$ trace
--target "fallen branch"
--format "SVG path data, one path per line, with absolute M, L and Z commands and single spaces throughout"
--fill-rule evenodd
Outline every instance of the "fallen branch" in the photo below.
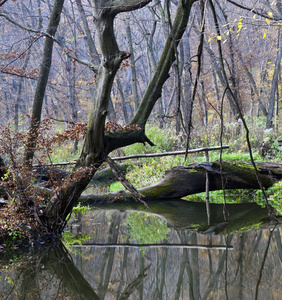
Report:
M 184 151 L 177 151 L 160 153 L 142 154 L 119 157 L 110 158 L 114 161 L 117 160 L 121 161 L 122 160 L 133 159 L 138 158 L 159 157 L 167 156 L 180 155 L 184 155 L 187 153 L 184 149 Z M 188 154 L 189 153 L 194 153 L 211 151 L 224 149 L 228 149 L 230 145 L 224 145 L 221 147 L 222 146 L 206 147 L 188 150 Z M 41 164 L 34 164 L 33 167 L 49 166 L 72 165 L 76 164 L 78 162 L 76 161 L 72 161 L 68 162 L 53 163 Z
M 143 204 L 147 207 L 147 206 L 146 202 L 142 200 L 143 196 L 131 183 L 127 180 L 119 169 L 116 163 L 109 157 L 107 157 L 106 160 L 110 167 L 113 173 L 116 177 L 121 183 L 132 195 L 135 199 Z
M 115 160 L 120 160 L 131 159 L 140 158 L 155 157 L 159 157 L 177 155 L 185 155 L 187 152 L 187 151 L 183 150 L 185 151 L 177 151 L 161 153 L 143 154 L 126 156 L 122 157 L 117 157 L 111 159 Z M 216 150 L 225 149 L 229 148 L 229 145 L 222 145 L 224 146 L 207 147 L 195 149 L 188 150 L 188 152 L 189 153 L 194 153 L 211 151 Z

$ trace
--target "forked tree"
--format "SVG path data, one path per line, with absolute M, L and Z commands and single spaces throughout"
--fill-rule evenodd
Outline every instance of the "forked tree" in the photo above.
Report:
M 119 0 L 91 0 L 96 31 L 99 43 L 99 48 L 101 52 L 101 63 L 96 66 L 90 65 L 96 74 L 96 86 L 89 116 L 86 135 L 81 153 L 77 163 L 74 169 L 75 175 L 69 179 L 67 183 L 57 191 L 47 205 L 43 215 L 42 220 L 49 232 L 56 233 L 60 233 L 66 223 L 66 218 L 72 210 L 73 206 L 76 205 L 80 196 L 101 164 L 108 159 L 108 154 L 115 149 L 129 145 L 137 142 L 153 144 L 147 137 L 145 131 L 145 125 L 157 101 L 160 97 L 163 85 L 168 78 L 170 69 L 176 58 L 175 53 L 177 46 L 181 39 L 186 29 L 192 6 L 195 0 L 186 0 L 178 1 L 178 5 L 172 26 L 154 74 L 134 116 L 127 125 L 126 130 L 117 131 L 110 134 L 105 134 L 105 125 L 111 91 L 116 74 L 122 62 L 130 56 L 129 52 L 120 50 L 115 36 L 114 21 L 115 17 L 120 13 L 129 12 L 139 9 L 149 4 L 151 0 L 142 1 L 138 0 L 125 1 Z

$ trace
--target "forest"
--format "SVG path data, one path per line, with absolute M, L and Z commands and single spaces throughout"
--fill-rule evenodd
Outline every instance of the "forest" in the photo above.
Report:
M 182 189 L 182 175 L 177 173 L 177 166 L 190 168 L 192 173 L 201 170 L 203 177 L 199 177 L 202 187 L 192 193 L 205 192 L 207 184 L 211 189 L 261 189 L 261 201 L 273 216 L 282 212 L 279 201 L 281 194 L 280 189 L 282 147 L 281 113 L 282 3 L 278 0 L 243 1 L 239 0 L 59 0 L 0 0 L 0 131 L 0 183 L 1 213 L 0 245 L 9 238 L 30 244 L 60 239 L 74 208 L 81 201 L 87 204 L 104 199 L 96 189 L 90 196 L 87 191 L 95 178 L 109 167 L 133 200 L 146 205 L 146 193 L 142 195 L 142 189 L 167 178 L 165 171 L 174 167 L 173 177 Z M 174 152 L 184 150 L 184 156 L 129 161 L 125 167 L 117 163 L 119 157 L 148 153 Z M 225 160 L 249 161 L 243 166 L 241 162 L 238 178 L 233 185 L 224 184 L 224 180 L 233 181 L 225 174 L 230 166 Z M 117 192 L 108 196 L 113 200 L 125 194 L 118 182 L 101 192 Z M 208 154 L 189 154 L 190 149 L 216 147 L 222 149 Z M 176 198 L 190 195 L 186 192 L 173 194 Z M 161 197 L 173 198 L 170 190 Z M 123 167 L 128 168 L 126 178 L 121 171 Z M 277 182 L 271 193 L 265 190 Z M 242 174 L 247 176 L 243 185 L 241 178 Z M 247 172 L 251 167 L 253 172 L 249 177 Z M 205 163 L 195 167 L 190 164 Z M 209 176 L 213 183 L 205 181 Z

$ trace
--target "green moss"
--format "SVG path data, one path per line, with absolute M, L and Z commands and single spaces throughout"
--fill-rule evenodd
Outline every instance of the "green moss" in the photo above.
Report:
M 118 181 L 113 183 L 110 185 L 110 192 L 119 192 L 121 190 L 125 190 L 125 187 Z
M 127 217 L 126 222 L 128 226 L 128 237 L 130 241 L 134 241 L 140 244 L 149 244 L 158 243 L 165 239 L 167 239 L 170 232 L 170 230 L 167 226 L 166 222 L 158 216 L 150 214 L 135 212 L 130 212 Z
M 282 205 L 281 201 L 282 197 L 282 181 L 275 183 L 274 185 L 265 191 L 267 197 L 270 205 L 275 211 L 278 215 L 282 216 Z M 260 190 L 255 194 L 257 194 L 256 201 L 260 206 L 265 207 L 265 200 L 263 195 L 261 191 Z
M 256 229 L 258 229 L 262 226 L 263 222 L 264 221 L 258 220 L 252 220 L 248 222 L 247 220 L 242 220 L 242 222 L 238 223 L 234 223 L 227 227 L 226 229 L 226 233 L 233 233 L 244 232 Z
M 62 238 L 63 243 L 68 247 L 70 247 L 74 245 L 82 245 L 82 243 L 91 239 L 92 237 L 85 233 L 83 234 L 75 234 L 77 235 L 72 234 L 70 230 L 66 230 L 63 235 Z

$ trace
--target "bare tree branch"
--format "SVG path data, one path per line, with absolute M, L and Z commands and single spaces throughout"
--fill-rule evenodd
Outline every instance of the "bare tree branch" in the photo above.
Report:
M 42 34 L 44 34 L 44 33 L 37 30 L 36 30 L 29 28 L 28 28 L 23 25 L 18 23 L 14 20 L 7 16 L 6 14 L 0 13 L 0 16 L 3 17 L 11 23 L 24 30 L 26 30 L 30 32 Z
M 19 74 L 15 72 L 7 71 L 2 71 L 0 72 L 4 74 L 8 74 L 10 75 L 19 77 L 28 79 L 37 80 L 37 79 L 36 77 L 22 74 Z
M 218 50 L 219 54 L 220 63 L 222 70 L 222 72 L 226 82 L 226 90 L 230 90 L 229 91 L 233 99 L 237 109 L 239 115 L 245 129 L 246 135 L 246 139 L 249 151 L 250 157 L 250 159 L 254 168 L 256 178 L 262 192 L 265 200 L 266 206 L 269 212 L 269 214 L 273 219 L 277 220 L 272 210 L 267 197 L 262 183 L 259 177 L 257 166 L 254 160 L 253 155 L 252 149 L 249 136 L 249 129 L 245 120 L 245 118 L 238 102 L 238 100 L 234 95 L 232 90 L 229 84 L 224 65 L 223 57 L 223 53 L 221 45 L 221 39 L 217 39 Z M 215 26 L 217 32 L 217 36 L 221 37 L 221 33 L 219 27 L 217 16 L 215 10 L 212 0 L 208 0 L 209 2 L 213 17 Z
M 259 11 L 253 8 L 248 7 L 240 4 L 236 2 L 231 0 L 226 0 L 230 3 L 236 6 L 245 10 L 247 10 L 255 14 L 268 19 L 276 21 L 280 21 L 282 20 L 281 17 L 275 16 L 271 16 L 266 13 L 262 12 Z
M 152 264 L 149 264 L 144 270 L 129 284 L 121 295 L 119 299 L 120 300 L 124 300 L 129 298 L 129 297 L 137 287 L 143 280 L 146 276 L 147 276 L 146 271 L 148 271 Z
M 4 0 L 0 2 L 0 7 L 4 5 L 6 1 L 7 2 L 9 0 Z
M 112 13 L 115 15 L 122 12 L 126 12 L 136 10 L 141 8 L 145 6 L 151 2 L 152 0 L 129 0 L 122 0 L 124 1 L 118 0 L 113 0 L 109 5 L 110 8 Z
M 74 60 L 90 68 L 92 71 L 97 72 L 98 68 L 98 66 L 97 66 L 91 62 L 83 58 L 80 58 L 75 55 L 71 49 L 70 49 L 57 39 L 53 36 L 49 34 L 46 32 L 35 30 L 31 28 L 25 26 L 17 22 L 6 15 L 7 14 L 0 13 L 0 16 L 4 17 L 7 20 L 16 26 L 24 30 L 41 35 L 35 39 L 37 40 L 43 36 L 46 36 L 53 39 L 60 47 L 66 49 L 66 54 Z M 31 43 L 33 44 L 35 41 Z M 29 46 L 28 49 L 30 48 Z M 5 66 L 4 69 L 6 68 Z M 1 72 L 3 71 L 2 69 Z
M 26 53 L 37 40 L 44 36 L 45 35 L 41 35 L 37 37 L 36 37 L 24 51 L 20 53 L 17 57 L 12 60 L 1 69 L 0 72 L 2 72 L 10 65 L 17 60 L 25 53 Z

